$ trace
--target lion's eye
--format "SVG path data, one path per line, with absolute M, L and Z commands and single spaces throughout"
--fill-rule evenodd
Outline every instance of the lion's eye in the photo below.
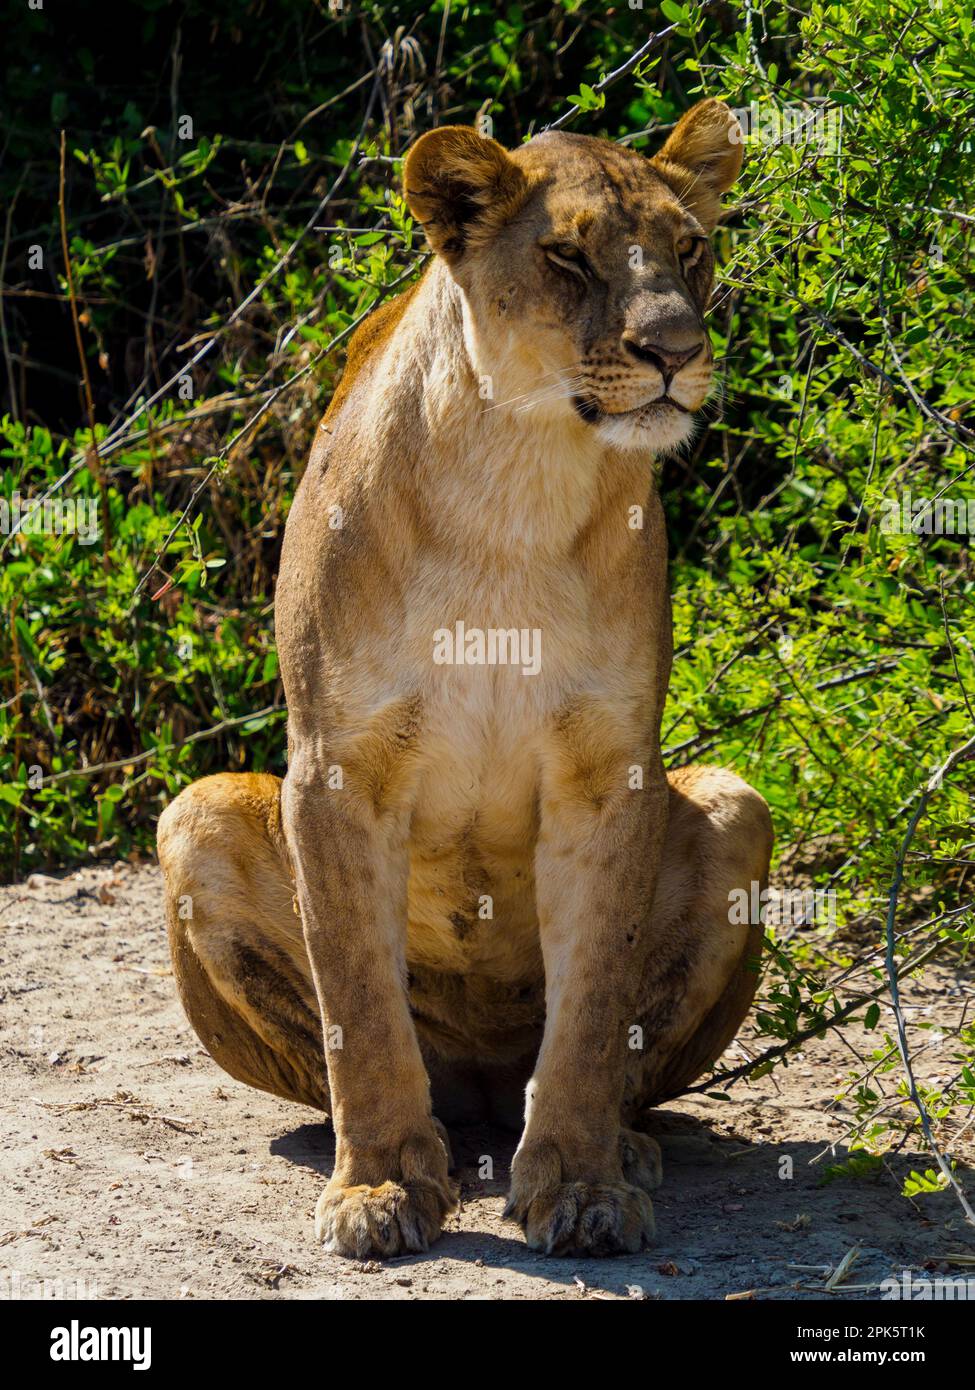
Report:
M 559 268 L 569 271 L 584 279 L 590 272 L 589 265 L 583 253 L 575 244 L 566 242 L 558 242 L 547 245 L 543 248 L 548 259 Z
M 705 237 L 694 235 L 688 235 L 679 239 L 676 244 L 677 253 L 685 270 L 694 266 L 700 259 L 703 253 L 706 242 Z

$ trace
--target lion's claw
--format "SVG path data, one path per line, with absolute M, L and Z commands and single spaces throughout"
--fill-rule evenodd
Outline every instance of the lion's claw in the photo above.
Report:
M 620 1166 L 615 1172 L 610 1164 L 605 1181 L 564 1181 L 572 1171 L 557 1144 L 550 1141 L 537 1141 L 520 1150 L 513 1163 L 511 1189 L 505 1214 L 522 1224 L 528 1245 L 549 1255 L 583 1254 L 596 1256 L 638 1252 L 654 1235 L 653 1206 L 642 1184 L 658 1176 L 652 1164 L 655 1141 L 624 1132 L 620 1138 Z M 622 1165 L 632 1159 L 631 1171 L 640 1183 L 630 1181 Z
M 529 1246 L 550 1255 L 585 1255 L 598 1256 L 637 1252 L 652 1240 L 654 1233 L 653 1209 L 649 1198 L 642 1189 L 625 1182 L 594 1184 L 576 1182 L 562 1184 L 542 1192 L 523 1206 L 516 1201 L 509 1203 L 509 1213 L 522 1223 Z
M 340 1172 L 335 1173 L 319 1199 L 315 1215 L 315 1234 L 327 1252 L 362 1259 L 374 1255 L 387 1258 L 405 1253 L 425 1252 L 441 1231 L 446 1216 L 456 1209 L 458 1189 L 448 1176 L 450 1152 L 446 1130 L 435 1117 L 429 1132 L 411 1137 L 394 1150 L 348 1159 Z M 372 1181 L 355 1182 L 358 1175 L 371 1177 Z M 385 1181 L 376 1181 L 380 1174 L 389 1174 Z
M 387 1181 L 376 1187 L 365 1185 L 333 1189 L 330 1183 L 319 1199 L 315 1216 L 315 1234 L 327 1252 L 362 1259 L 375 1255 L 386 1258 L 412 1252 L 425 1252 L 441 1231 L 444 1219 L 457 1206 L 452 1186 L 432 1181 L 414 1180 L 406 1183 Z

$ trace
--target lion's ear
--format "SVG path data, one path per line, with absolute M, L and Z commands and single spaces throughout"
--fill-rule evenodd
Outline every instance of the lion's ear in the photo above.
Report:
M 527 177 L 499 143 L 466 127 L 442 127 L 424 134 L 410 150 L 404 166 L 405 197 L 412 214 L 422 226 L 432 249 L 451 263 L 458 261 L 467 249 L 487 241 L 517 209 L 527 189 Z
M 681 200 L 709 232 L 713 229 L 719 217 L 721 196 L 733 185 L 740 171 L 743 157 L 741 127 L 730 108 L 716 99 L 707 99 L 698 103 L 683 115 L 661 150 L 651 161 L 657 171 L 671 186 Z

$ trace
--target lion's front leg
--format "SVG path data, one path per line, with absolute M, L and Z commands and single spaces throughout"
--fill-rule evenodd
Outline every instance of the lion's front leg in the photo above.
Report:
M 508 1213 L 521 1222 L 530 1246 L 551 1253 L 607 1254 L 638 1251 L 654 1234 L 653 1211 L 647 1191 L 660 1178 L 655 1170 L 645 1183 L 639 1175 L 655 1166 L 628 1163 L 620 1122 L 628 1031 L 634 1024 L 638 991 L 651 939 L 650 905 L 666 822 L 666 782 L 655 771 L 652 786 L 630 790 L 627 780 L 627 759 L 609 759 L 602 774 L 561 764 L 544 795 L 536 866 L 539 921 L 546 976 L 546 1027 L 535 1071 L 527 1089 L 526 1127 L 513 1163 Z
M 281 793 L 283 818 L 292 859 L 307 948 L 321 1008 L 336 1147 L 335 1168 L 316 1210 L 316 1234 L 328 1251 L 361 1258 L 373 1253 L 385 1256 L 427 1249 L 456 1203 L 445 1146 L 431 1112 L 430 1089 L 407 1002 L 405 959 L 407 862 L 405 830 L 398 816 L 380 813 L 355 793 L 331 790 L 318 760 L 297 750 Z

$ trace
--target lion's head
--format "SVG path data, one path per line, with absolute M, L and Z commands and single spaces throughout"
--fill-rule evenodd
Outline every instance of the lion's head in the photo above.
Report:
M 738 176 L 742 157 L 739 124 L 724 104 L 708 99 L 685 113 L 659 154 L 652 159 L 609 141 L 554 131 L 540 135 L 513 152 L 467 128 L 447 127 L 426 133 L 408 154 L 404 178 L 409 207 L 464 294 L 466 334 L 478 372 L 491 375 L 501 403 L 553 413 L 573 413 L 617 447 L 665 450 L 681 444 L 692 432 L 692 417 L 706 399 L 712 380 L 712 351 L 703 319 L 715 265 L 708 237 L 718 219 L 720 198 Z

